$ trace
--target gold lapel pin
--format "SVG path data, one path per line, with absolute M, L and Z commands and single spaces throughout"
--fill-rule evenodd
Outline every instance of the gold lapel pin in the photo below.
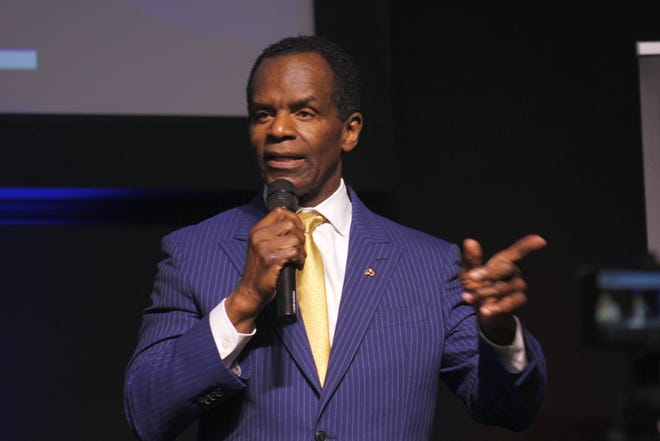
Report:
M 373 269 L 369 268 L 364 271 L 364 275 L 371 277 L 375 276 L 375 273 Z

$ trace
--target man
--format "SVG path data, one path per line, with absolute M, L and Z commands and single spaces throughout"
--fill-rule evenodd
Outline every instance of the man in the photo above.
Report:
M 293 184 L 304 212 L 312 208 L 326 220 L 308 236 L 300 215 L 280 207 L 267 211 L 263 193 L 250 202 L 163 238 L 164 259 L 159 265 L 150 307 L 145 312 L 138 347 L 127 369 L 125 391 L 127 421 L 143 440 L 169 440 L 198 418 L 201 440 L 426 440 L 430 439 L 439 378 L 464 400 L 475 420 L 519 430 L 530 425 L 544 396 L 546 376 L 544 359 L 539 345 L 512 314 L 526 301 L 525 284 L 514 262 L 546 244 L 539 236 L 527 236 L 483 264 L 479 243 L 466 239 L 462 265 L 459 247 L 387 220 L 369 211 L 342 178 L 342 155 L 357 146 L 363 122 L 357 69 L 352 59 L 334 44 L 318 37 L 287 38 L 267 48 L 254 64 L 247 87 L 250 139 L 265 185 L 284 178 Z M 279 273 L 289 263 L 306 273 L 312 255 L 306 245 L 316 244 L 323 258 L 323 319 L 313 319 L 300 286 L 301 317 L 291 325 L 279 322 L 274 300 Z M 318 355 L 316 339 L 319 321 L 330 351 L 328 360 Z

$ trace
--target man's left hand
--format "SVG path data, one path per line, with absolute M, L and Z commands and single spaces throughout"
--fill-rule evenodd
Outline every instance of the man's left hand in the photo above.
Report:
M 475 239 L 465 239 L 463 246 L 463 261 L 460 276 L 464 291 L 462 297 L 466 302 L 475 306 L 480 327 L 487 338 L 494 343 L 506 346 L 512 342 L 516 327 L 513 313 L 527 302 L 527 285 L 516 262 L 522 259 L 532 252 L 543 248 L 546 244 L 545 239 L 537 235 L 526 235 L 507 248 L 496 253 L 484 265 L 481 245 Z

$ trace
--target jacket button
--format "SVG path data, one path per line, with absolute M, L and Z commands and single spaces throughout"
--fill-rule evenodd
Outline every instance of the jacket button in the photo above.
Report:
M 324 431 L 318 431 L 315 433 L 315 437 L 316 441 L 326 441 L 328 440 L 328 436 L 326 432 Z

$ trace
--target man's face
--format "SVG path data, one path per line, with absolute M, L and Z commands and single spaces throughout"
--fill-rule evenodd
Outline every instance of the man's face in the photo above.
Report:
M 355 148 L 363 120 L 359 113 L 354 113 L 345 122 L 339 119 L 331 96 L 333 73 L 326 61 L 317 53 L 303 53 L 265 59 L 254 74 L 252 86 L 254 93 L 250 108 L 250 141 L 255 151 L 257 163 L 264 181 L 268 184 L 278 179 L 286 179 L 292 182 L 297 191 L 301 205 L 316 205 L 331 195 L 338 187 L 341 176 L 341 153 Z

